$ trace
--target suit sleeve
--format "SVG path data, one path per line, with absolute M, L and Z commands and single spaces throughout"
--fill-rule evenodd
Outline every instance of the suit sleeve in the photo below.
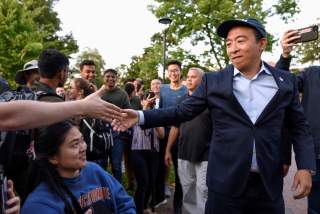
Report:
M 289 71 L 290 67 L 291 59 L 292 59 L 291 57 L 285 58 L 281 55 L 275 66 L 276 68 L 284 70 Z
M 314 144 L 310 133 L 310 129 L 303 112 L 303 109 L 299 100 L 299 96 L 297 84 L 294 84 L 293 96 L 290 105 L 286 108 L 285 117 L 285 124 L 288 129 L 290 140 L 292 143 L 295 154 L 296 161 L 298 169 L 307 169 L 315 171 L 316 170 L 315 155 Z M 296 83 L 294 75 L 291 75 L 293 83 Z
M 193 93 L 192 96 L 188 97 L 175 107 L 150 110 L 144 111 L 145 123 L 143 127 L 144 128 L 167 126 L 179 123 L 190 120 L 197 116 L 207 108 L 207 74 L 205 74 L 202 79 L 201 83 Z

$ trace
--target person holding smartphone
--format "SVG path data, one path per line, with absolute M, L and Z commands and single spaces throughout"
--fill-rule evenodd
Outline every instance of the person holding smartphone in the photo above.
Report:
M 320 213 L 320 205 L 319 201 L 320 197 L 320 115 L 318 112 L 320 108 L 320 103 L 319 99 L 320 95 L 320 66 L 312 66 L 305 68 L 297 74 L 297 79 L 298 89 L 301 94 L 302 92 L 302 98 L 301 102 L 304 109 L 305 115 L 307 119 L 311 129 L 311 134 L 313 138 L 315 147 L 316 159 L 316 167 L 317 165 L 316 174 L 312 178 L 312 188 L 310 193 L 308 197 L 308 213 L 311 214 L 316 213 Z M 294 42 L 301 37 L 295 30 L 287 30 L 284 34 L 281 40 L 282 53 L 280 58 L 278 62 L 276 63 L 276 67 L 285 70 L 289 70 L 292 57 L 291 58 L 291 53 L 294 47 L 298 43 Z

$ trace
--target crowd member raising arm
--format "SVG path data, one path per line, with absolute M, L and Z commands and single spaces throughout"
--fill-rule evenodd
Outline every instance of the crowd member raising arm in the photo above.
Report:
M 51 103 L 31 101 L 16 101 L 4 103 L 0 103 L 0 130 L 5 130 L 28 129 L 47 125 L 67 119 L 79 116 L 85 116 L 102 119 L 110 122 L 112 118 L 116 118 L 120 119 L 121 114 L 120 109 L 114 105 L 104 101 L 100 97 L 101 93 L 106 89 L 102 88 L 100 90 L 82 100 L 57 103 Z

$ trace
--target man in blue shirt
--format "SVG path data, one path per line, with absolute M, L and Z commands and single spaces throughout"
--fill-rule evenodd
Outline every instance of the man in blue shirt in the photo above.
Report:
M 162 84 L 160 90 L 160 97 L 159 108 L 166 108 L 176 106 L 180 98 L 186 94 L 187 94 L 187 88 L 181 84 L 181 74 L 182 76 L 181 67 L 181 62 L 176 60 L 168 61 L 167 67 L 168 77 L 170 81 L 170 84 Z M 164 192 L 165 188 L 165 181 L 168 174 L 168 170 L 164 162 L 165 153 L 169 134 L 171 126 L 165 126 L 165 137 L 160 143 L 159 159 L 158 174 L 156 182 L 156 206 L 164 202 L 166 202 L 164 198 L 167 193 Z M 175 187 L 174 198 L 173 202 L 174 212 L 177 214 L 181 213 L 182 203 L 182 189 L 177 169 L 177 146 L 172 148 L 173 155 L 173 159 L 175 175 Z
M 314 146 L 302 108 L 294 75 L 282 70 L 272 68 L 261 60 L 261 54 L 267 45 L 266 32 L 261 23 L 254 19 L 244 19 L 242 20 L 229 20 L 222 23 L 217 29 L 217 34 L 225 39 L 227 52 L 232 64 L 219 72 L 211 72 L 205 74 L 201 83 L 192 95 L 187 98 L 179 105 L 173 108 L 135 112 L 131 110 L 123 110 L 127 114 L 122 121 L 113 121 L 114 128 L 120 130 L 137 123 L 149 127 L 164 125 L 190 120 L 208 108 L 213 122 L 213 134 L 210 149 L 207 175 L 208 197 L 206 205 L 206 213 L 232 214 L 237 213 L 276 214 L 284 214 L 284 205 L 282 193 L 283 183 L 282 127 L 285 125 L 288 129 L 295 153 L 296 161 L 298 170 L 294 178 L 293 186 L 296 190 L 294 196 L 297 200 L 308 195 L 311 188 L 311 172 L 315 170 Z

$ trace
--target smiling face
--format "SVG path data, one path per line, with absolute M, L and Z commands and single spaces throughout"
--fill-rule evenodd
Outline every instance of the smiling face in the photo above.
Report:
M 156 93 L 154 94 L 159 94 L 160 92 L 161 81 L 157 79 L 155 79 L 151 81 L 151 85 L 150 87 L 152 92 Z
M 65 177 L 68 178 L 76 176 L 81 168 L 85 167 L 86 163 L 86 152 L 87 146 L 83 139 L 82 135 L 78 129 L 74 126 L 67 132 L 64 141 L 59 148 L 58 154 L 54 155 L 50 160 L 51 163 L 55 165 L 61 177 Z
M 180 69 L 179 65 L 175 64 L 170 64 L 167 69 L 168 71 L 168 77 L 170 81 L 170 82 L 175 83 L 179 82 L 181 77 L 181 67 Z
M 94 81 L 96 76 L 95 65 L 84 65 L 80 72 L 81 77 L 91 82 L 93 82 Z
M 116 86 L 117 78 L 116 74 L 115 74 L 112 72 L 107 72 L 106 74 L 105 72 L 104 79 L 104 83 L 107 88 L 112 89 Z
M 80 98 L 79 95 L 79 91 L 76 84 L 75 80 L 73 80 L 70 82 L 70 86 L 68 95 L 70 100 L 76 100 Z
M 260 66 L 262 52 L 265 48 L 267 44 L 266 38 L 263 38 L 257 41 L 255 31 L 251 28 L 244 26 L 238 26 L 232 28 L 229 32 L 226 41 L 227 53 L 233 65 L 239 70 L 244 73 L 252 71 L 258 65 Z

